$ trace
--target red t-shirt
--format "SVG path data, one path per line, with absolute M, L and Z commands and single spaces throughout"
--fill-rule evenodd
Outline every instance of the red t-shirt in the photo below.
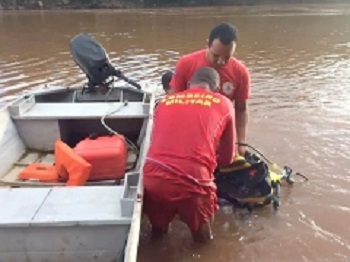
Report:
M 219 165 L 229 165 L 232 161 L 235 150 L 235 143 L 234 112 L 230 101 L 225 97 L 217 93 L 210 92 L 199 87 L 192 87 L 190 89 L 168 96 L 159 103 L 155 111 L 153 128 L 150 147 L 148 152 L 146 162 L 153 163 L 175 175 L 185 177 L 193 180 L 201 185 L 207 185 L 213 181 L 213 172 L 217 165 L 217 152 Z M 146 176 L 157 176 L 157 174 L 143 174 Z
M 219 74 L 220 78 L 220 93 L 224 95 L 231 100 L 245 100 L 249 98 L 251 94 L 250 87 L 250 76 L 247 68 L 240 62 L 236 58 L 231 57 L 227 63 L 223 66 L 219 68 L 215 68 Z M 211 66 L 210 62 L 206 59 L 206 50 L 201 50 L 184 56 L 180 59 L 176 65 L 174 74 L 171 81 L 170 85 L 175 92 L 179 92 L 185 90 L 194 73 L 198 68 L 203 67 Z

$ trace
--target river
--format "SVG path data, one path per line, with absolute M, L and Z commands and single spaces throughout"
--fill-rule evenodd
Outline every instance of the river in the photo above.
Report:
M 88 32 L 94 35 L 106 49 L 113 64 L 131 78 L 139 81 L 145 89 L 160 89 L 160 73 L 172 68 L 180 56 L 205 46 L 205 41 L 212 26 L 224 20 L 233 23 L 239 29 L 239 38 L 236 56 L 248 66 L 252 77 L 252 97 L 249 104 L 250 115 L 248 141 L 280 165 L 287 165 L 309 177 L 310 181 L 282 187 L 281 209 L 276 213 L 269 207 L 256 211 L 251 215 L 226 208 L 218 213 L 214 225 L 214 241 L 203 247 L 194 246 L 186 227 L 179 223 L 174 224 L 168 236 L 163 242 L 155 244 L 149 241 L 148 225 L 143 226 L 139 251 L 139 261 L 165 261 L 170 262 L 205 261 L 262 261 L 349 261 L 350 255 L 350 144 L 350 5 L 328 5 L 298 6 L 288 5 L 280 6 L 200 8 L 181 8 L 152 10 L 64 11 L 0 12 L 0 104 L 9 101 L 27 90 L 55 85 L 80 86 L 85 82 L 84 76 L 72 59 L 69 48 L 69 40 L 80 32 Z

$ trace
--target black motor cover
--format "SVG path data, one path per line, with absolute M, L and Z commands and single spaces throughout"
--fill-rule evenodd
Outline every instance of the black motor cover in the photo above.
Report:
M 76 63 L 88 77 L 90 83 L 89 84 L 93 86 L 102 84 L 107 78 L 113 75 L 114 69 L 110 63 L 108 59 L 104 48 L 92 37 L 85 33 L 81 33 L 72 39 L 70 42 L 71 53 Z

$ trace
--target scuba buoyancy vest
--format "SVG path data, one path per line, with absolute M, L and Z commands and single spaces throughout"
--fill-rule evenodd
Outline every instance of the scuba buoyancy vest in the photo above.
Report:
M 280 205 L 280 187 L 283 181 L 287 182 L 291 186 L 294 182 L 291 176 L 294 174 L 303 178 L 307 183 L 308 179 L 305 175 L 298 172 L 294 173 L 290 167 L 286 166 L 282 168 L 268 159 L 266 156 L 257 149 L 247 144 L 241 144 L 254 150 L 258 154 L 247 152 L 244 157 L 237 156 L 229 166 L 223 167 L 219 167 L 214 171 L 215 182 L 217 186 L 217 195 L 219 199 L 225 200 L 237 207 L 247 208 L 250 212 L 255 207 L 259 207 L 271 204 L 273 204 L 274 209 L 278 209 Z
M 271 203 L 271 200 L 277 202 L 273 204 L 277 208 L 279 205 L 278 196 L 274 197 L 276 184 L 270 177 L 276 175 L 270 169 L 268 165 L 258 157 L 256 155 L 248 153 L 245 157 L 236 157 L 232 163 L 228 166 L 219 168 L 214 172 L 215 182 L 217 186 L 217 195 L 219 199 L 223 199 L 238 207 L 245 207 L 249 209 L 256 206 L 263 206 Z

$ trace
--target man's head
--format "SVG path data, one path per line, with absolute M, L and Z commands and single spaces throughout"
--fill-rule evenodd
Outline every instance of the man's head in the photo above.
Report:
M 220 81 L 219 75 L 216 70 L 210 67 L 200 67 L 194 74 L 191 79 L 190 83 L 190 87 L 201 87 L 212 91 L 215 92 L 219 89 L 219 85 Z
M 170 89 L 170 85 L 171 79 L 173 74 L 172 71 L 168 71 L 162 75 L 161 80 L 162 85 L 163 89 L 167 94 Z
M 232 24 L 226 23 L 221 23 L 212 29 L 207 40 L 207 58 L 214 67 L 220 67 L 226 64 L 235 51 L 237 38 L 238 33 L 236 28 Z

